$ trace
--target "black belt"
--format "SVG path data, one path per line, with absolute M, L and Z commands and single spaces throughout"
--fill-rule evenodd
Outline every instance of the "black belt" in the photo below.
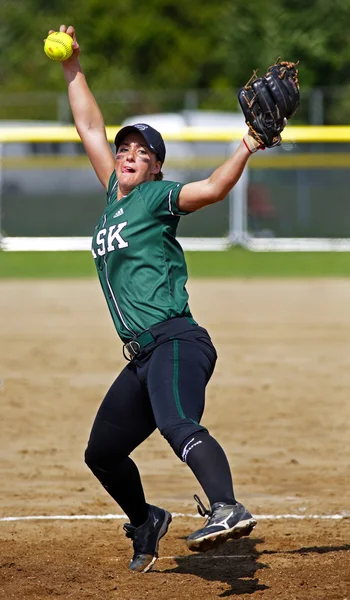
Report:
M 156 340 L 158 331 L 160 326 L 167 326 L 169 323 L 169 330 L 172 329 L 171 323 L 176 319 L 180 320 L 184 319 L 192 325 L 197 325 L 196 321 L 190 317 L 181 317 L 168 320 L 158 324 L 149 329 L 144 331 L 140 334 L 128 342 L 123 345 L 123 355 L 126 360 L 130 361 L 138 355 L 144 349 L 153 342 L 157 341 Z M 170 330 L 169 333 L 171 335 L 174 333 Z

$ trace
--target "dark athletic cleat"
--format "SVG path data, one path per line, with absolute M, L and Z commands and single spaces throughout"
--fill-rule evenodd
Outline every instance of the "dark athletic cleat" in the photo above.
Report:
M 126 532 L 126 536 L 133 540 L 134 555 L 128 569 L 139 572 L 148 572 L 156 561 L 158 557 L 158 551 L 159 541 L 166 533 L 172 518 L 171 514 L 167 511 L 161 508 L 155 506 L 149 505 L 149 515 L 147 521 L 142 525 L 137 528 L 128 523 L 124 524 L 124 529 Z
M 229 539 L 237 539 L 243 536 L 248 536 L 256 524 L 256 521 L 244 506 L 238 502 L 233 505 L 218 502 L 212 505 L 211 509 L 207 510 L 196 495 L 195 499 L 198 504 L 198 511 L 200 515 L 209 517 L 203 528 L 200 529 L 189 535 L 186 540 L 188 548 L 192 551 L 204 552 L 215 548 Z

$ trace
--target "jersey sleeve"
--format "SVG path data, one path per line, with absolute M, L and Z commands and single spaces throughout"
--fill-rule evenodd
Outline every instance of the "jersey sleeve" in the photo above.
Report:
M 140 186 L 139 190 L 149 213 L 156 218 L 160 219 L 164 219 L 173 217 L 177 217 L 189 214 L 188 212 L 180 211 L 177 204 L 178 196 L 184 184 L 168 181 L 152 181 L 144 184 Z

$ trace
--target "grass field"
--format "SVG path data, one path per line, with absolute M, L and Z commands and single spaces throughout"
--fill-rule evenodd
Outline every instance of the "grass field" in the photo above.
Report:
M 350 253 L 324 252 L 252 252 L 239 248 L 236 248 L 221 252 L 186 252 L 186 258 L 190 277 L 328 277 L 350 277 Z M 95 268 L 90 252 L 2 252 L 0 254 L 0 278 L 29 278 L 90 277 L 95 276 Z

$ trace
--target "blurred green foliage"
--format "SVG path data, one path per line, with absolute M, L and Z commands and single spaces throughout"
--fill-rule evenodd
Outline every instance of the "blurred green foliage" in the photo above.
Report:
M 253 68 L 264 68 L 280 55 L 289 60 L 300 60 L 302 65 L 300 77 L 305 85 L 341 84 L 349 75 L 350 48 L 348 31 L 344 24 L 350 21 L 350 0 L 313 0 L 309 2 L 277 0 L 223 0 L 219 3 L 191 0 L 149 0 L 143 3 L 138 1 L 104 0 L 3 0 L 0 6 L 0 46 L 1 64 L 0 81 L 2 89 L 9 91 L 62 89 L 62 78 L 58 65 L 48 63 L 42 49 L 42 40 L 50 29 L 58 29 L 61 23 L 74 24 L 82 47 L 84 65 L 96 88 L 102 90 L 150 88 L 194 88 L 237 87 L 243 84 Z
M 350 52 L 349 35 L 346 23 L 350 22 L 350 0 L 308 0 L 288 0 L 222 0 L 216 3 L 201 0 L 148 0 L 148 2 L 112 0 L 0 0 L 0 88 L 2 92 L 65 91 L 60 65 L 48 60 L 42 49 L 42 41 L 49 29 L 58 30 L 61 23 L 74 24 L 82 50 L 82 63 L 93 91 L 117 93 L 121 90 L 183 90 L 188 89 L 220 91 L 227 90 L 227 95 L 220 96 L 218 108 L 235 110 L 237 106 L 230 106 L 232 91 L 243 85 L 254 69 L 259 68 L 261 73 L 279 56 L 286 60 L 300 61 L 300 82 L 304 90 L 322 86 L 350 84 Z M 341 98 L 342 110 L 347 110 L 349 101 L 347 95 Z M 335 117 L 339 112 L 333 102 L 332 113 Z M 237 102 L 235 93 L 231 102 Z M 204 97 L 202 109 L 207 106 Z

